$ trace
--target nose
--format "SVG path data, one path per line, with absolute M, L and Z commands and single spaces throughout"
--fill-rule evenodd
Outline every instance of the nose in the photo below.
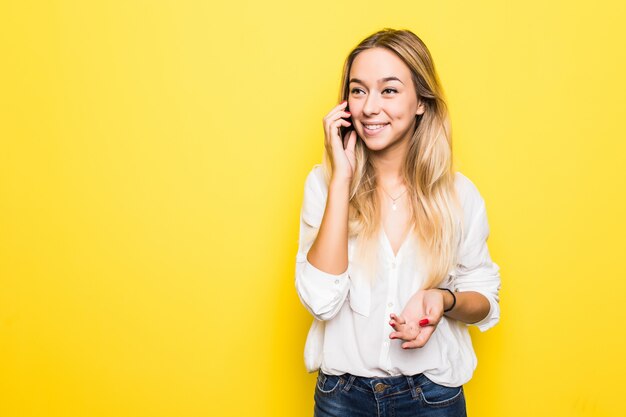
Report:
M 380 99 L 377 94 L 368 94 L 363 109 L 363 113 L 366 115 L 374 114 L 378 114 L 380 111 L 380 103 L 379 101 Z

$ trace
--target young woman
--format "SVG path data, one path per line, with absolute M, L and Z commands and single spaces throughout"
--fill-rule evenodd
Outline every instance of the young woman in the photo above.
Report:
M 385 29 L 366 38 L 351 52 L 345 62 L 339 102 L 323 119 L 326 151 L 323 163 L 314 166 L 306 180 L 296 267 L 296 288 L 301 301 L 315 318 L 305 345 L 305 361 L 309 373 L 319 369 L 315 393 L 314 416 L 466 416 L 463 384 L 470 380 L 477 363 L 467 327 L 470 323 L 484 331 L 499 322 L 499 267 L 491 261 L 486 242 L 489 232 L 484 201 L 471 180 L 453 170 L 451 140 L 446 104 L 430 53 L 424 43 L 411 31 Z

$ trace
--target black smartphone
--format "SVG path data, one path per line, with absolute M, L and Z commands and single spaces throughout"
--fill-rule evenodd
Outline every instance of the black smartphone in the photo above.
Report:
M 342 141 L 347 133 L 348 132 L 353 129 L 353 126 L 352 125 L 347 127 L 345 126 L 340 126 L 339 129 L 340 139 L 341 137 Z M 344 118 L 344 120 L 348 120 L 351 123 L 353 123 L 350 116 L 346 118 Z M 344 111 L 349 111 L 349 109 L 347 105 Z

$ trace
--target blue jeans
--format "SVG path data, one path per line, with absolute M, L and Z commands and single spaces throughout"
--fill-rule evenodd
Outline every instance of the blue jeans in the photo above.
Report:
M 314 417 L 461 417 L 466 417 L 466 408 L 463 387 L 447 387 L 434 383 L 422 374 L 411 376 L 399 376 L 380 378 L 368 378 L 355 376 L 347 373 L 339 376 L 327 375 L 320 370 L 317 379 L 314 397 L 315 401 L 314 412 Z

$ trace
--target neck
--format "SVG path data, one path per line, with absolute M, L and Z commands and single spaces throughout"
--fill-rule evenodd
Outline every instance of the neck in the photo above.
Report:
M 404 182 L 402 170 L 405 161 L 408 141 L 403 141 L 396 144 L 397 146 L 380 151 L 371 153 L 370 158 L 378 179 L 378 182 L 387 188 L 393 189 L 399 187 Z

